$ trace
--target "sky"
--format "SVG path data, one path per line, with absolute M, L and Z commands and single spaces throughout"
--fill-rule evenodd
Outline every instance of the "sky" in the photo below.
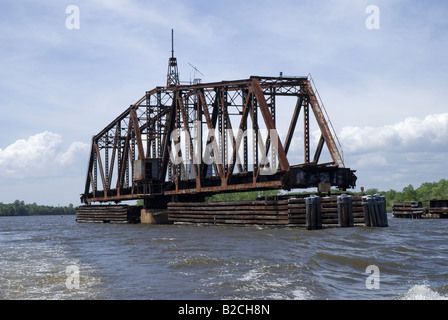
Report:
M 276 76 L 282 71 L 284 75 L 305 76 L 311 73 L 342 146 L 346 166 L 356 170 L 358 192 L 360 187 L 399 191 L 410 184 L 416 188 L 422 184 L 448 178 L 448 65 L 445 58 L 448 47 L 448 2 L 441 0 L 427 1 L 405 0 L 274 0 L 173 0 L 169 1 L 117 0 L 62 1 L 36 0 L 2 0 L 0 4 L 0 202 L 9 203 L 17 200 L 45 205 L 77 205 L 85 183 L 91 138 L 149 90 L 165 84 L 168 59 L 171 54 L 171 28 L 175 33 L 175 49 L 181 80 L 188 81 L 196 75 L 191 65 L 200 70 L 203 82 L 246 79 L 253 75 Z

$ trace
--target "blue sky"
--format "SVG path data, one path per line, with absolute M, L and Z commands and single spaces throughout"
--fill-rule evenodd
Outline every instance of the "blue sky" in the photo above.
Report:
M 447 27 L 448 5 L 447 1 L 383 0 L 360 1 L 338 0 L 305 1 L 291 0 L 170 1 L 104 0 L 77 1 L 3 0 L 0 7 L 0 202 L 8 203 L 17 199 L 51 205 L 79 204 L 79 195 L 83 190 L 91 138 L 148 90 L 165 83 L 168 58 L 170 54 L 170 30 L 175 29 L 175 54 L 178 59 L 181 80 L 189 81 L 194 74 L 189 64 L 196 66 L 203 74 L 203 82 L 244 79 L 252 75 L 284 75 L 304 76 L 312 74 L 343 147 L 346 165 L 357 170 L 358 187 L 400 190 L 411 183 L 417 188 L 421 183 L 448 179 L 448 108 L 447 73 L 448 31 Z M 66 7 L 75 4 L 80 11 L 80 28 L 71 30 L 66 27 Z M 376 5 L 380 10 L 380 29 L 367 30 L 365 23 L 369 15 L 366 11 L 368 5 Z

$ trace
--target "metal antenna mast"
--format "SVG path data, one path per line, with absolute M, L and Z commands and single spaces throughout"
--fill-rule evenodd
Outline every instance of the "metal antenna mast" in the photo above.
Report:
M 172 28 L 171 33 L 172 41 L 172 55 L 169 60 L 168 70 L 167 75 L 167 87 L 175 86 L 180 84 L 179 77 L 177 62 L 177 60 L 174 56 L 174 31 Z
M 172 52 L 172 58 L 174 58 L 174 31 L 172 28 L 171 32 Z

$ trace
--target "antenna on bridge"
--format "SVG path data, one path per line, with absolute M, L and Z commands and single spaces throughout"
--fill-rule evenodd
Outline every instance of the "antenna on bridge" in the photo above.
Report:
M 174 58 L 174 31 L 172 28 L 171 32 L 171 36 L 172 50 L 172 56 L 170 57 Z
M 172 28 L 171 33 L 172 54 L 169 60 L 168 70 L 167 77 L 167 87 L 178 85 L 180 84 L 179 77 L 177 62 L 177 60 L 174 56 L 174 31 Z
M 202 75 L 203 76 L 205 75 L 201 72 L 194 66 L 190 63 L 188 63 L 193 69 L 194 71 L 193 84 L 197 84 L 201 83 L 201 79 L 200 78 L 196 78 L 196 72 Z M 191 73 L 190 75 L 190 85 L 191 83 Z

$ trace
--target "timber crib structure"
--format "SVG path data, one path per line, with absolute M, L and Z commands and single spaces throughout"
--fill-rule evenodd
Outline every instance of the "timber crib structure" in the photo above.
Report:
M 157 87 L 147 92 L 113 121 L 92 138 L 92 142 L 84 191 L 80 200 L 86 207 L 95 202 L 106 203 L 118 203 L 122 201 L 143 199 L 145 210 L 162 210 L 175 207 L 177 203 L 203 203 L 206 197 L 220 193 L 252 191 L 257 190 L 285 190 L 315 188 L 326 193 L 333 187 L 343 190 L 354 188 L 356 184 L 355 171 L 345 166 L 337 137 L 311 77 L 284 77 L 254 76 L 240 80 L 205 83 L 197 80 L 193 83 L 183 85 L 180 81 L 173 49 L 169 60 L 166 86 Z M 294 134 L 299 128 L 299 117 L 303 118 L 301 136 L 303 140 L 303 162 L 293 163 L 290 158 L 298 159 L 297 152 L 290 156 Z M 320 138 L 314 149 L 311 143 L 310 120 L 313 116 L 320 132 Z M 321 155 L 326 145 L 330 158 L 326 163 L 321 163 Z M 284 133 L 283 138 L 277 130 L 280 125 Z M 280 114 L 282 119 L 288 119 L 289 123 L 279 122 Z M 285 114 L 288 109 L 291 114 Z
M 429 207 L 424 207 L 423 203 L 419 201 L 409 201 L 394 203 L 393 206 L 393 217 L 398 218 L 421 219 L 448 219 L 448 200 L 443 200 L 433 199 L 429 201 Z

